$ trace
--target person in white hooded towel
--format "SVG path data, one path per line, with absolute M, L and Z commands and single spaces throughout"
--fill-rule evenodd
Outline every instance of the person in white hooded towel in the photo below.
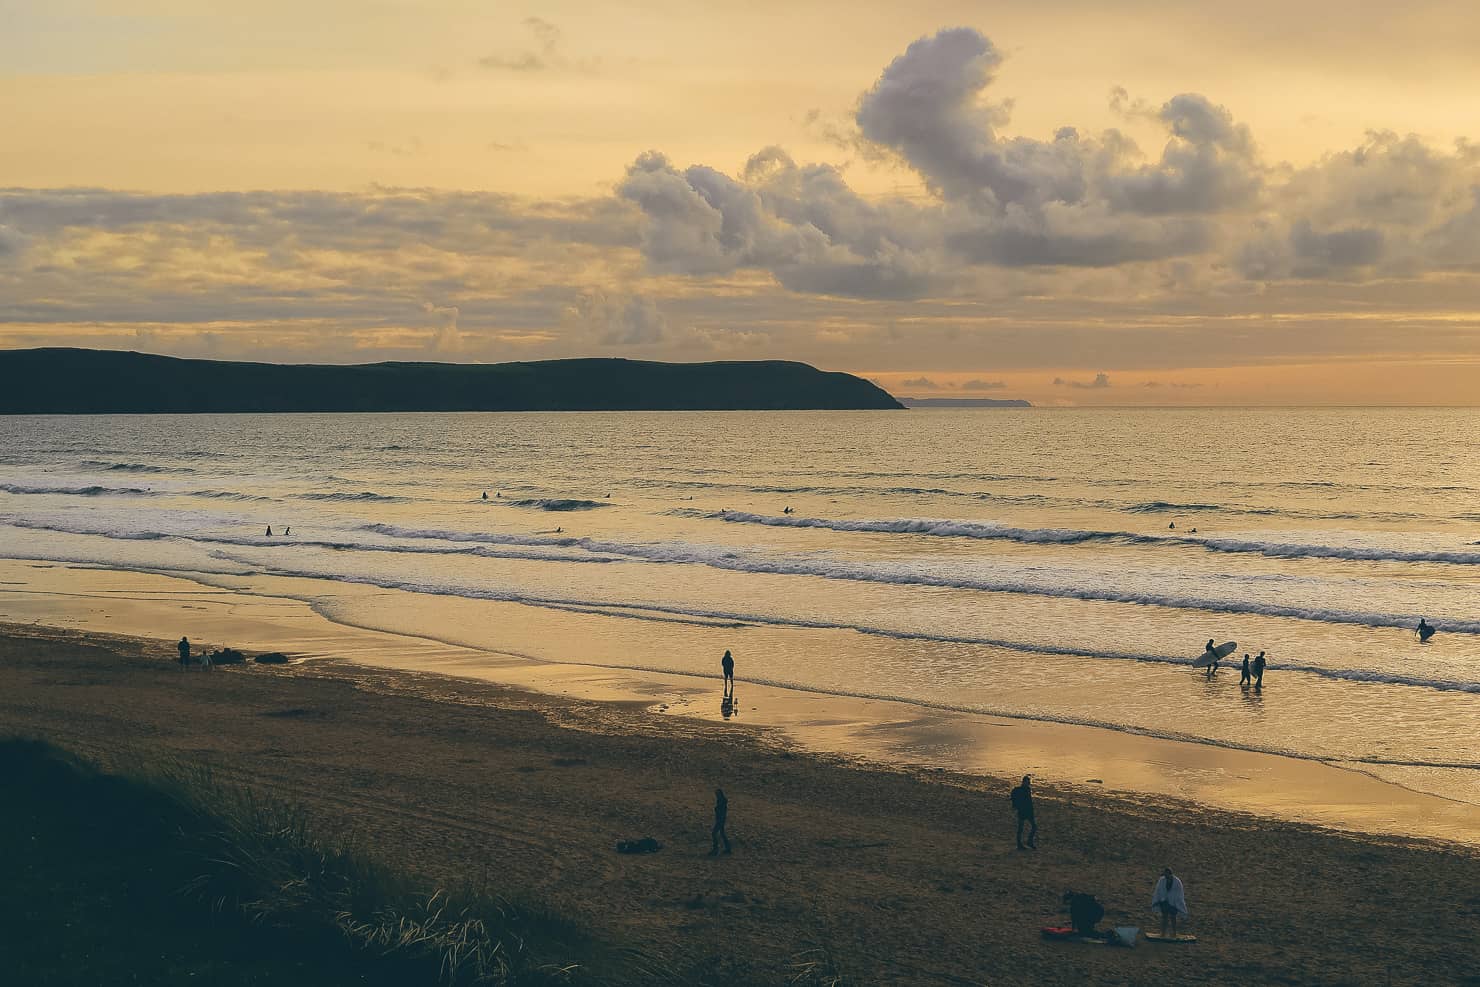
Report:
M 1184 889 L 1182 881 L 1174 875 L 1170 867 L 1166 867 L 1159 879 L 1153 895 L 1152 905 L 1161 915 L 1161 935 L 1166 936 L 1169 932 L 1174 938 L 1177 934 L 1177 922 L 1179 918 L 1185 919 L 1189 914 L 1186 906 Z

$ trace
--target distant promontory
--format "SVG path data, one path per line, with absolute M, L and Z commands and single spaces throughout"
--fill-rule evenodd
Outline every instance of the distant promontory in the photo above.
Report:
M 924 398 L 904 397 L 898 400 L 907 408 L 1032 408 L 1032 404 L 1028 400 L 1018 399 L 960 398 L 956 397 Z
M 738 361 L 683 364 L 597 358 L 485 364 L 391 362 L 361 365 L 293 365 L 184 359 L 132 352 L 58 348 L 0 351 L 0 414 L 496 411 L 900 409 L 900 403 L 877 385 L 848 373 L 822 371 L 803 363 L 783 361 Z

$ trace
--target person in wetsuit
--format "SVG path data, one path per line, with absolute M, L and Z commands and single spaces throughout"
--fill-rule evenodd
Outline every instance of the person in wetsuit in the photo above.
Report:
M 1427 624 L 1426 619 L 1421 617 L 1417 630 L 1418 637 L 1421 643 L 1425 643 L 1432 637 L 1436 630 L 1432 625 Z
M 1017 816 L 1016 840 L 1018 849 L 1036 849 L 1036 839 L 1037 829 L 1034 805 L 1032 797 L 1030 776 L 1025 775 L 1020 786 L 1014 788 L 1010 794 L 1011 802 Z M 1023 836 L 1024 824 L 1031 826 L 1025 847 Z
M 727 694 L 733 693 L 734 683 L 734 660 L 730 651 L 726 650 L 722 658 L 722 667 L 725 690 Z
M 731 853 L 731 846 L 726 833 L 728 802 L 726 795 L 721 789 L 716 788 L 715 793 L 714 822 L 711 833 L 712 843 L 711 856 L 719 855 L 720 841 L 723 841 L 725 855 Z
M 1241 673 L 1240 686 L 1242 687 L 1250 685 L 1252 681 L 1251 674 L 1251 667 L 1250 656 L 1247 652 L 1243 658 Z
M 1262 690 L 1262 679 L 1266 666 L 1265 652 L 1261 651 L 1258 656 L 1254 659 L 1252 671 L 1254 676 L 1254 688 L 1257 690 Z

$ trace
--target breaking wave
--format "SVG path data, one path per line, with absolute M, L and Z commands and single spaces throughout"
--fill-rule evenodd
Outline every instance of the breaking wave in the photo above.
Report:
M 1164 545 L 1198 547 L 1212 552 L 1258 554 L 1274 558 L 1319 558 L 1360 561 L 1432 562 L 1461 565 L 1480 565 L 1480 552 L 1433 550 L 1411 550 L 1381 547 L 1341 546 L 1275 542 L 1248 539 L 1198 538 L 1181 535 L 1147 535 L 1134 532 L 1047 528 L 1019 528 L 989 523 L 943 519 L 891 519 L 881 520 L 813 518 L 791 515 L 773 516 L 734 511 L 707 512 L 679 509 L 669 512 L 674 515 L 718 519 L 726 522 L 792 528 L 819 528 L 828 530 L 923 535 L 929 536 L 1011 541 L 1032 544 L 1075 544 L 1087 542 L 1113 542 L 1136 545 Z

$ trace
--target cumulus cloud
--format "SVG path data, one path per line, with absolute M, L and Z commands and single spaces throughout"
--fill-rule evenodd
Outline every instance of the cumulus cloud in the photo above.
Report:
M 1087 382 L 1056 377 L 1052 382 L 1054 386 L 1078 389 L 1107 389 L 1112 387 L 1108 374 L 1102 372 L 1096 374 L 1093 380 Z
M 934 281 L 927 228 L 912 229 L 918 215 L 896 203 L 872 204 L 851 190 L 831 165 L 798 166 L 779 148 L 767 148 L 751 158 L 739 179 L 699 164 L 680 171 L 658 152 L 646 152 L 635 161 L 617 190 L 619 196 L 639 206 L 645 218 L 641 249 L 651 265 L 660 272 L 690 275 L 725 274 L 740 268 L 769 269 L 781 284 L 796 291 L 868 298 L 914 298 L 927 293 Z
M 1310 167 L 1292 171 L 1286 181 L 1271 192 L 1268 214 L 1258 218 L 1235 259 L 1246 278 L 1265 280 L 1414 276 L 1427 271 L 1451 269 L 1480 270 L 1480 147 L 1461 141 L 1449 152 L 1434 148 L 1413 135 L 1401 137 L 1391 132 L 1371 132 L 1358 148 L 1328 155 Z
M 999 390 L 1006 389 L 1009 385 L 1004 381 L 997 381 L 977 379 L 972 379 L 965 382 L 961 385 L 962 389 L 975 391 L 980 390 Z

